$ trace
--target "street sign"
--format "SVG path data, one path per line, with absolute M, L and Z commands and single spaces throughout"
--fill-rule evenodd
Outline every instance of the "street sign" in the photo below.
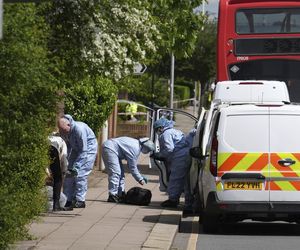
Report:
M 138 63 L 137 62 L 134 66 L 134 74 L 136 75 L 140 75 L 144 73 L 146 71 L 147 67 L 146 65 Z

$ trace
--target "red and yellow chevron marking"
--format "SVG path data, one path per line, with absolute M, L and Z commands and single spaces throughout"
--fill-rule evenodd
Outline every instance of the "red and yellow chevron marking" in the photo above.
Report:
M 221 177 L 224 173 L 229 172 L 259 172 L 268 177 L 292 178 L 292 177 L 296 178 L 300 177 L 300 153 L 234 153 L 218 153 L 218 177 Z M 300 181 L 288 181 L 288 179 L 284 179 L 281 181 L 271 181 L 266 183 L 266 190 L 296 191 L 300 189 Z M 288 158 L 296 161 L 296 163 L 289 167 L 284 167 L 278 164 L 278 160 Z
M 268 153 L 219 153 L 218 156 L 218 176 L 222 176 L 225 172 L 243 172 L 247 171 L 252 172 L 250 171 L 261 172 L 266 172 L 267 175 L 268 173 Z
M 300 191 L 300 181 L 271 181 L 266 185 L 266 189 L 265 190 L 282 191 Z

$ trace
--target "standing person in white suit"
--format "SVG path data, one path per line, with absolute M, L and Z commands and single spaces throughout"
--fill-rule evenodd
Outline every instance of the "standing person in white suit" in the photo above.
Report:
M 94 133 L 90 127 L 86 124 L 82 122 L 76 121 L 69 115 L 65 115 L 59 119 L 58 126 L 60 134 L 67 143 L 68 151 L 68 159 L 69 163 L 68 168 L 68 172 L 66 178 L 64 182 L 64 192 L 67 197 L 67 202 L 66 207 L 71 206 L 75 208 L 85 208 L 85 197 L 87 192 L 88 186 L 88 176 L 91 172 L 95 161 L 98 149 L 97 139 Z

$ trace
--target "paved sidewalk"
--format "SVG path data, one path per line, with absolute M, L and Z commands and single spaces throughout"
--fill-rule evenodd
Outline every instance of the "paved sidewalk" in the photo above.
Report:
M 19 242 L 15 247 L 19 250 L 30 249 L 60 250 L 61 249 L 90 249 L 88 250 L 98 249 L 169 249 L 177 231 L 181 216 L 180 209 L 174 210 L 162 209 L 159 204 L 167 198 L 165 194 L 159 191 L 158 173 L 154 169 L 150 169 L 145 166 L 140 166 L 141 172 L 145 174 L 149 179 L 148 184 L 144 186 L 152 191 L 152 198 L 150 206 L 136 206 L 132 205 L 107 203 L 107 174 L 96 170 L 91 174 L 85 209 L 75 209 L 72 211 L 55 212 L 43 214 L 40 222 L 35 222 L 30 225 L 30 232 L 35 238 L 35 240 Z M 134 186 L 140 186 L 129 173 L 126 177 L 126 190 Z

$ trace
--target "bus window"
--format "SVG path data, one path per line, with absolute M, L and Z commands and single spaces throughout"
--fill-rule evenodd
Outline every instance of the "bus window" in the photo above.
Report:
M 270 34 L 291 33 L 295 33 L 300 31 L 300 8 L 270 9 L 260 8 L 262 9 L 243 9 L 237 10 L 236 17 L 236 32 L 239 34 Z
M 300 32 L 300 13 L 298 13 L 291 16 L 291 32 L 293 33 Z
M 244 12 L 242 11 L 238 11 L 236 17 L 237 23 L 236 28 L 236 32 L 239 34 L 245 34 L 250 33 L 250 24 Z

